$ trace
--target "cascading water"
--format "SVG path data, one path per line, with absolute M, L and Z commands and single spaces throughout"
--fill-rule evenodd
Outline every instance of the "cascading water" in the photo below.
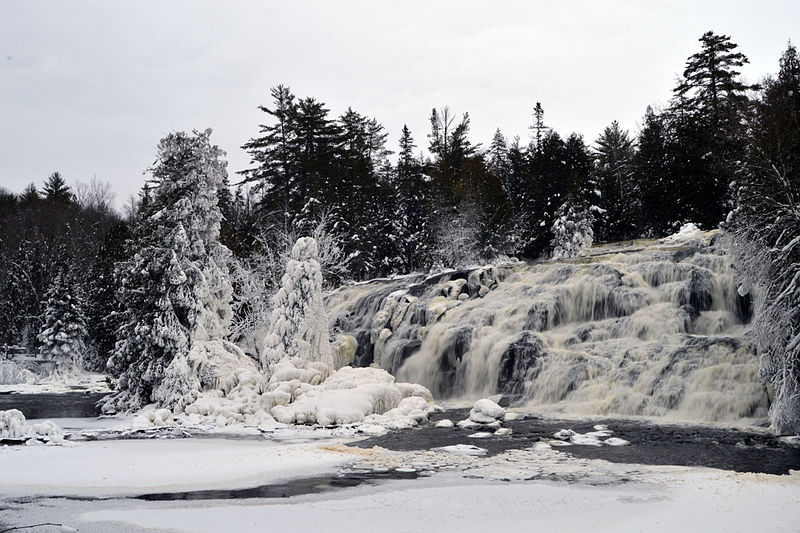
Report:
M 355 365 L 378 365 L 405 381 L 420 383 L 431 389 L 436 397 L 469 399 L 501 393 L 535 410 L 573 415 L 608 415 L 666 417 L 702 422 L 752 423 L 766 418 L 769 402 L 767 390 L 758 378 L 758 360 L 747 330 L 751 303 L 738 295 L 729 261 L 721 250 L 709 245 L 714 233 L 704 233 L 691 240 L 670 243 L 653 241 L 593 248 L 590 255 L 579 260 L 509 265 L 450 272 L 427 278 L 411 277 L 344 288 L 327 299 L 333 331 Z

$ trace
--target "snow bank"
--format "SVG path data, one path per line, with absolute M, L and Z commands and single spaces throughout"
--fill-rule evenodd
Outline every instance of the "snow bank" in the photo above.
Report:
M 661 243 L 675 243 L 693 240 L 699 238 L 702 232 L 694 223 L 688 223 L 682 225 L 678 232 L 662 239 Z
M 142 440 L 117 440 L 84 442 L 74 446 L 54 447 L 36 446 L 0 447 L 0 495 L 26 496 L 30 495 L 108 497 L 133 496 L 150 492 L 165 492 L 206 489 L 238 489 L 335 472 L 356 460 L 355 456 L 323 448 L 316 444 L 277 444 L 262 440 L 194 439 L 146 439 Z M 119 531 L 112 526 L 103 531 Z
M 363 423 L 391 428 L 411 427 L 426 420 L 433 410 L 431 393 L 423 387 L 410 384 L 396 384 L 393 376 L 381 369 L 344 367 L 335 371 L 323 363 L 295 358 L 284 358 L 275 366 L 263 397 L 269 412 L 278 422 L 292 424 L 316 424 L 327 426 Z
M 10 409 L 12 410 L 0 411 L 0 439 L 23 440 L 33 441 L 60 442 L 63 440 L 63 431 L 56 424 L 48 421 L 32 425 L 28 424 L 25 417 L 22 412 L 16 409 Z
M 430 392 L 422 386 L 405 383 L 396 383 L 394 377 L 383 369 L 343 367 L 335 372 L 331 366 L 319 361 L 311 361 L 298 357 L 285 357 L 271 365 L 268 380 L 252 366 L 232 370 L 226 378 L 220 380 L 218 388 L 199 392 L 194 402 L 175 412 L 151 406 L 141 410 L 132 424 L 138 428 L 155 427 L 176 424 L 227 426 L 241 424 L 263 427 L 274 427 L 280 424 L 318 425 L 323 426 L 363 425 L 370 433 L 379 433 L 387 429 L 409 428 L 428 420 L 428 416 L 435 410 Z

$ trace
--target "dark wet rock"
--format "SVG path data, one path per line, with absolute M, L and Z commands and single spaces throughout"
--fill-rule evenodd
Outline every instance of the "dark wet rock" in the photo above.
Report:
M 525 382 L 534 379 L 540 369 L 540 358 L 547 355 L 542 341 L 537 335 L 526 331 L 518 340 L 511 343 L 501 357 L 500 361 L 497 388 L 499 393 L 516 397 L 523 397 L 525 390 Z

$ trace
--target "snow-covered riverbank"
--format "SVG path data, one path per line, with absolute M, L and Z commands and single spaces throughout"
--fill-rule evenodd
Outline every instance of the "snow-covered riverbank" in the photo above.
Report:
M 794 531 L 800 514 L 800 473 L 781 476 L 670 466 L 647 466 L 573 457 L 543 442 L 485 457 L 464 454 L 464 449 L 402 451 L 344 446 L 353 438 L 326 438 L 309 443 L 307 431 L 295 440 L 167 439 L 79 442 L 64 446 L 11 446 L 0 450 L 0 524 L 8 527 L 43 522 L 63 523 L 84 532 L 141 531 L 218 532 L 222 531 L 261 532 L 276 525 L 296 531 L 372 531 L 379 522 L 382 531 L 484 531 L 488 529 L 576 531 Z M 143 494 L 206 489 L 235 489 L 313 478 L 339 472 L 360 473 L 367 481 L 362 485 L 282 498 L 204 499 L 193 501 L 143 501 L 129 497 Z M 370 481 L 368 473 L 390 470 L 427 472 L 427 476 L 414 480 Z

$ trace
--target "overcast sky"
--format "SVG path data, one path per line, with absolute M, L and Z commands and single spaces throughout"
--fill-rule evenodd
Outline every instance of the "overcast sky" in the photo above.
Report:
M 270 104 L 269 88 L 282 82 L 298 96 L 313 96 L 327 104 L 335 117 L 350 106 L 363 114 L 376 117 L 390 132 L 390 147 L 394 150 L 402 124 L 408 123 L 419 147 L 426 147 L 430 108 L 448 105 L 455 113 L 470 112 L 473 142 L 488 143 L 497 126 L 509 137 L 520 134 L 526 142 L 534 102 L 542 101 L 546 123 L 565 135 L 572 131 L 583 133 L 589 143 L 614 119 L 634 132 L 647 105 L 666 103 L 688 56 L 699 50 L 698 37 L 707 30 L 730 35 L 752 62 L 742 70 L 752 83 L 777 70 L 777 61 L 788 40 L 800 41 L 800 4 L 797 0 L 775 1 L 458 1 L 261 2 L 0 0 L 0 185 L 18 193 L 30 181 L 39 185 L 52 172 L 58 170 L 71 182 L 96 178 L 113 183 L 119 204 L 141 187 L 159 139 L 170 131 L 214 128 L 212 139 L 228 153 L 229 173 L 248 167 L 248 156 L 239 147 L 256 133 L 265 116 L 256 106 Z

